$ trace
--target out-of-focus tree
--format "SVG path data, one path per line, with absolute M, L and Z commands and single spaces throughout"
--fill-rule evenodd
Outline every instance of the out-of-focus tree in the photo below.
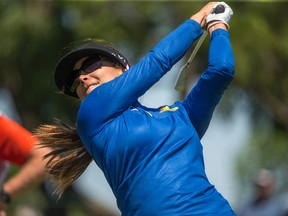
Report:
M 235 16 L 239 17 L 234 24 L 236 30 L 233 30 L 234 46 L 237 65 L 236 69 L 237 71 L 236 84 L 246 91 L 246 93 L 257 105 L 255 111 L 259 113 L 259 105 L 264 109 L 269 112 L 276 128 L 281 130 L 288 131 L 288 74 L 286 70 L 288 64 L 287 60 L 288 54 L 288 40 L 286 39 L 288 32 L 288 25 L 286 21 L 288 16 L 285 12 L 288 6 L 287 2 L 273 2 L 261 3 L 251 2 L 242 4 L 235 13 Z

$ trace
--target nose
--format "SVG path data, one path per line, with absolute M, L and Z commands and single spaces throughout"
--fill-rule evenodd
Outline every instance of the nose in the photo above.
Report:
M 89 78 L 89 73 L 84 73 L 82 72 L 79 76 L 79 80 L 82 82 L 84 82 L 88 80 Z

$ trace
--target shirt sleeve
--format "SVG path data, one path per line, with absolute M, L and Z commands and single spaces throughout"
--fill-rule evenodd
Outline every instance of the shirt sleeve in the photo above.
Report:
M 0 159 L 2 160 L 6 160 L 19 166 L 21 166 L 27 159 L 34 146 L 36 139 L 30 132 L 21 126 L 17 123 L 7 117 L 0 115 Z
M 206 131 L 208 127 L 212 117 L 214 111 L 216 106 L 219 102 L 224 92 L 232 80 L 234 76 L 234 60 L 229 34 L 228 32 L 222 29 L 218 29 L 213 31 L 210 43 L 210 48 L 208 58 L 208 67 L 206 71 L 201 75 L 198 81 L 191 91 L 188 95 L 186 99 L 182 102 L 190 118 L 193 125 L 198 133 L 199 137 L 202 138 Z
M 193 20 L 188 19 L 177 28 L 160 41 L 140 62 L 132 67 L 122 75 L 109 82 L 103 84 L 91 92 L 83 101 L 78 112 L 77 125 L 77 129 L 80 134 L 92 135 L 93 133 L 97 132 L 97 127 L 114 118 L 136 102 L 140 96 L 141 96 L 165 74 L 169 71 L 176 62 L 180 60 L 192 44 L 202 33 L 201 26 Z

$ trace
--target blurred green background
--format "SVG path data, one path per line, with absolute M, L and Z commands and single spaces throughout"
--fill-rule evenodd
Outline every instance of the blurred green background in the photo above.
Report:
M 51 123 L 55 116 L 70 124 L 74 125 L 79 101 L 59 94 L 54 84 L 53 71 L 57 62 L 63 53 L 63 49 L 71 42 L 90 37 L 103 38 L 116 44 L 128 58 L 133 65 L 154 46 L 157 42 L 181 23 L 199 10 L 204 5 L 204 1 L 51 1 L 35 1 L 23 0 L 15 1 L 1 0 L 0 8 L 0 87 L 7 89 L 11 92 L 24 127 L 32 131 L 36 127 L 43 123 Z M 246 104 L 245 109 L 250 120 L 250 136 L 244 148 L 239 151 L 233 165 L 235 178 L 240 186 L 238 201 L 242 199 L 240 191 L 248 184 L 255 169 L 265 167 L 275 171 L 280 182 L 277 189 L 278 194 L 287 192 L 288 166 L 288 70 L 288 1 L 226 1 L 234 10 L 234 16 L 230 25 L 230 34 L 236 62 L 236 76 L 218 109 L 223 119 L 228 119 L 240 100 L 244 100 Z M 18 198 L 7 210 L 12 213 L 19 204 L 31 200 L 40 210 L 50 205 L 37 188 Z M 193 69 L 193 74 L 204 71 L 207 62 L 208 38 L 195 58 Z M 71 207 L 68 215 L 96 215 L 96 213 L 87 213 L 86 207 L 75 198 L 68 202 Z M 237 206 L 237 200 L 233 205 Z

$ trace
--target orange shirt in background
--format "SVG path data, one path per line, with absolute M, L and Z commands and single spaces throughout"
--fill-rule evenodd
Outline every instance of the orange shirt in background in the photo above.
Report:
M 30 153 L 33 149 L 34 145 L 37 140 L 37 139 L 32 136 L 34 135 L 14 121 L 10 119 L 2 114 L 0 114 L 0 161 L 6 160 L 19 166 L 21 166 L 27 159 Z

